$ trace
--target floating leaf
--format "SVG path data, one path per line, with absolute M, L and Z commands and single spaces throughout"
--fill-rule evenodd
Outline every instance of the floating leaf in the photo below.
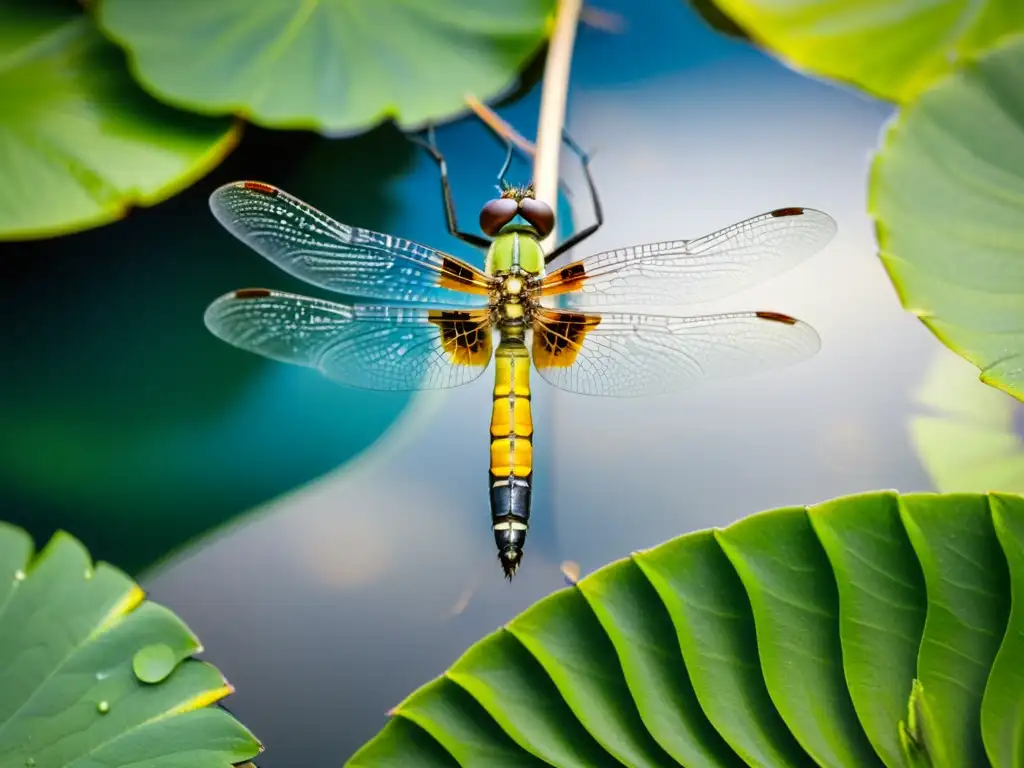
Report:
M 534 765 L 539 760 L 555 766 L 614 765 L 800 766 L 916 768 L 991 764 L 1001 768 L 1020 765 L 1024 712 L 1020 695 L 1022 658 L 1019 605 L 1024 598 L 1024 497 L 1001 495 L 948 495 L 877 492 L 837 499 L 821 505 L 768 511 L 717 531 L 692 533 L 608 566 L 540 602 L 468 650 L 443 677 L 426 685 L 396 707 L 387 726 L 349 761 L 349 766 L 393 765 Z
M 236 144 L 240 127 L 229 119 L 204 117 L 177 111 L 159 103 L 139 89 L 128 74 L 123 53 L 99 34 L 89 17 L 76 12 L 72 4 L 46 3 L 35 0 L 3 0 L 0 4 L 0 194 L 0 240 L 32 239 L 89 228 L 121 218 L 131 205 L 149 206 L 169 197 L 213 169 Z
M 804 0 L 714 0 L 721 10 L 753 38 L 799 70 L 851 83 L 874 95 L 896 102 L 908 102 L 936 79 L 950 72 L 960 59 L 971 58 L 996 44 L 1007 34 L 1024 29 L 1024 5 L 1014 0 L 981 0 L 972 4 L 915 0 L 834 0 L 830 2 L 808 2 Z
M 943 80 L 905 109 L 891 125 L 871 170 L 869 210 L 875 220 L 881 258 L 906 308 L 918 316 L 945 345 L 980 368 L 984 382 L 1024 400 L 1024 218 L 1024 90 L 1024 35 Z
M 82 544 L 65 533 L 57 533 L 38 557 L 32 558 L 32 541 L 24 531 L 0 522 L 0 766 L 39 768 L 76 765 L 188 765 L 197 768 L 225 768 L 254 757 L 261 749 L 259 742 L 224 709 L 212 706 L 233 691 L 216 668 L 188 657 L 199 650 L 198 640 L 173 612 L 146 600 L 141 589 L 122 572 L 102 562 L 94 566 Z M 136 679 L 131 662 L 138 649 L 157 644 L 167 649 L 174 665 L 160 684 L 146 685 Z
M 235 113 L 264 126 L 309 128 L 332 134 L 360 132 L 390 117 L 405 129 L 447 119 L 464 112 L 467 92 L 485 101 L 514 85 L 519 71 L 544 42 L 553 14 L 554 0 L 449 0 L 437 3 L 379 0 L 368 3 L 279 0 L 254 4 L 248 0 L 146 0 L 104 0 L 97 11 L 102 29 L 128 51 L 136 77 L 145 88 L 167 102 L 209 114 Z
M 941 492 L 981 492 L 992 490 L 1024 494 L 1024 405 L 1010 396 L 980 383 L 972 365 L 941 347 L 915 396 L 916 401 L 931 412 L 915 414 L 910 418 L 909 431 L 916 451 L 934 486 Z

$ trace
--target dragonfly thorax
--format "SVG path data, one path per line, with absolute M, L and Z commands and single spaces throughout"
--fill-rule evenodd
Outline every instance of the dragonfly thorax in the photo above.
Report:
M 511 224 L 506 226 L 490 245 L 487 255 L 485 268 L 488 273 L 497 276 L 504 274 L 521 274 L 527 276 L 542 276 L 544 269 L 544 253 L 541 247 L 538 232 L 530 226 Z

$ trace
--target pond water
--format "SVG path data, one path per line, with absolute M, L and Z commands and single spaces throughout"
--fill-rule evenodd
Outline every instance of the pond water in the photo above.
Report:
M 907 435 L 915 389 L 940 347 L 928 331 L 903 309 L 875 253 L 871 222 L 865 212 L 867 162 L 892 109 L 855 93 L 804 78 L 737 41 L 715 35 L 679 0 L 605 0 L 599 7 L 622 15 L 627 25 L 618 35 L 584 28 L 577 43 L 567 120 L 575 140 L 594 153 L 593 167 L 606 213 L 606 226 L 578 252 L 699 235 L 773 208 L 800 205 L 822 209 L 838 220 L 839 234 L 826 250 L 790 272 L 753 290 L 691 310 L 766 309 L 792 314 L 812 324 L 822 336 L 823 350 L 810 361 L 791 368 L 650 399 L 591 398 L 558 392 L 534 376 L 536 429 L 534 521 L 522 571 L 510 585 L 503 580 L 493 550 L 486 494 L 491 376 L 455 390 L 416 395 L 377 443 L 337 470 L 274 499 L 240 520 L 184 549 L 141 579 L 151 597 L 177 611 L 204 641 L 205 657 L 220 668 L 237 689 L 226 705 L 267 744 L 262 767 L 338 765 L 385 723 L 386 711 L 416 687 L 442 672 L 467 646 L 563 583 L 559 561 L 576 560 L 585 572 L 689 530 L 724 525 L 756 511 L 873 489 L 928 490 L 932 487 Z M 481 261 L 443 232 L 434 166 L 420 155 L 387 189 L 397 208 L 390 231 Z M 453 167 L 457 204 L 468 222 L 492 190 L 502 150 L 471 120 L 438 132 Z M 318 374 L 268 364 L 261 381 L 283 423 L 296 408 L 290 434 L 253 422 L 245 433 L 251 441 L 275 441 L 284 463 L 303 453 L 305 384 Z M 569 155 L 562 158 L 578 221 L 591 216 L 578 170 Z M 537 92 L 502 113 L 531 137 L 539 98 Z M 348 417 L 340 404 L 325 426 L 309 424 L 318 441 L 347 439 Z M 254 283 L 243 259 L 224 278 L 223 291 Z M 374 394 L 380 412 L 402 409 L 402 399 Z M 317 388 L 315 397 L 329 405 L 332 396 Z M 358 179 L 337 178 L 337 184 L 358 187 Z M 256 483 L 263 468 L 248 467 Z

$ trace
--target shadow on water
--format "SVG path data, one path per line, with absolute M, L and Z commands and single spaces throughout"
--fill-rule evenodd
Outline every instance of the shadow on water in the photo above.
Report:
M 355 141 L 336 144 L 326 153 L 320 145 L 252 128 L 243 149 L 203 182 L 155 208 L 138 210 L 118 224 L 41 243 L 4 246 L 0 322 L 19 331 L 0 337 L 0 356 L 16 361 L 0 379 L 0 503 L 5 520 L 26 526 L 42 541 L 58 526 L 73 530 L 96 555 L 135 573 L 190 538 L 271 497 L 333 469 L 368 447 L 405 407 L 409 395 L 341 390 L 324 379 L 228 348 L 207 332 L 202 319 L 206 304 L 231 289 L 264 284 L 289 291 L 300 285 L 228 235 L 209 212 L 209 192 L 230 180 L 255 177 L 285 185 L 294 177 L 294 192 L 320 199 L 342 214 L 384 229 L 395 218 L 397 205 L 388 187 L 409 167 L 413 149 L 394 128 L 385 127 Z M 361 182 L 348 190 L 337 181 L 350 173 Z

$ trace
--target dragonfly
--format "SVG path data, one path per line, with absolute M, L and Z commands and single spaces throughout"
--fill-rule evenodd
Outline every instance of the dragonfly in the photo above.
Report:
M 459 230 L 445 159 L 430 131 L 428 140 L 411 137 L 428 151 L 440 170 L 441 192 L 449 234 L 486 252 L 482 269 L 452 255 L 403 238 L 341 223 L 271 184 L 244 180 L 219 187 L 209 199 L 213 214 L 230 233 L 284 271 L 316 287 L 359 299 L 358 303 L 328 300 L 263 288 L 241 288 L 215 299 L 204 314 L 207 328 L 224 342 L 268 358 L 315 369 L 330 379 L 350 387 L 393 391 L 450 388 L 474 382 L 494 361 L 488 480 L 491 526 L 502 571 L 510 581 L 522 562 L 530 518 L 534 469 L 531 371 L 559 390 L 594 396 L 646 396 L 676 391 L 700 382 L 790 365 L 813 356 L 821 339 L 809 324 L 775 310 L 682 316 L 613 309 L 641 305 L 671 307 L 724 297 L 773 277 L 821 250 L 837 232 L 834 220 L 824 212 L 806 207 L 781 207 L 701 237 L 616 248 L 558 265 L 569 252 L 600 229 L 605 219 L 587 154 L 565 133 L 564 142 L 579 157 L 595 218 L 546 254 L 540 244 L 556 229 L 554 210 L 535 196 L 533 185 L 515 186 L 505 181 L 512 150 L 499 176 L 498 196 L 484 203 L 479 214 L 480 235 Z

